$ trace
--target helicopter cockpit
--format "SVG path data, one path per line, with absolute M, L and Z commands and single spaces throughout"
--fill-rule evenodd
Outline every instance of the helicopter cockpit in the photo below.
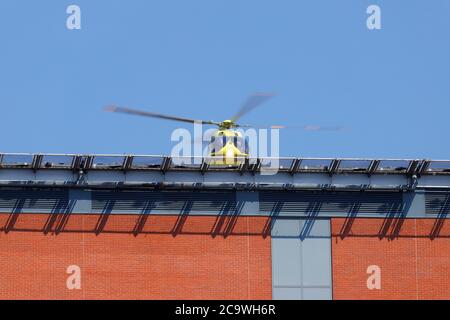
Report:
M 249 146 L 248 139 L 243 137 L 237 132 L 232 132 L 228 131 L 227 134 L 220 132 L 216 134 L 211 136 L 210 142 L 208 148 L 210 154 L 215 154 L 220 153 L 222 149 L 231 146 L 233 146 L 238 149 L 240 154 L 249 155 Z

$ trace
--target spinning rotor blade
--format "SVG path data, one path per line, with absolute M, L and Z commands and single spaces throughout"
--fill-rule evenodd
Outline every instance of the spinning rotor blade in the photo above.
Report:
M 264 126 L 241 125 L 240 125 L 236 125 L 236 127 L 250 128 L 265 129 L 298 129 L 306 131 L 343 131 L 345 128 L 341 126 L 321 126 L 317 125 L 289 126 L 280 125 Z
M 344 130 L 344 127 L 340 126 L 326 126 L 312 125 L 296 126 L 292 126 L 274 125 L 276 126 L 272 126 L 269 128 L 276 129 L 292 129 L 290 128 L 297 129 L 301 129 L 307 131 L 340 131 Z
M 257 93 L 248 97 L 246 101 L 241 107 L 238 111 L 231 119 L 231 121 L 235 123 L 236 121 L 244 115 L 252 110 L 265 102 L 275 95 L 271 93 Z
M 197 120 L 186 118 L 174 116 L 165 115 L 157 113 L 150 112 L 133 109 L 129 108 L 114 106 L 109 106 L 105 108 L 105 111 L 112 112 L 123 113 L 141 116 L 156 118 L 167 120 L 177 121 L 191 123 L 199 122 L 203 124 L 218 125 L 221 123 L 212 121 Z

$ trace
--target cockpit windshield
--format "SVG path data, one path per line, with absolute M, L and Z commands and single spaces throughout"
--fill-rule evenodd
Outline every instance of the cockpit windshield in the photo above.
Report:
M 230 136 L 221 135 L 217 136 L 213 136 L 211 137 L 211 141 L 209 147 L 211 153 L 220 151 L 223 147 L 230 143 L 236 147 L 240 152 L 244 153 L 248 153 L 248 145 L 247 140 L 242 137 L 237 135 L 233 136 Z

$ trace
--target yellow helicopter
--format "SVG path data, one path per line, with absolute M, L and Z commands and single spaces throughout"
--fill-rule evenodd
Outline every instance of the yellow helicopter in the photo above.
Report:
M 238 165 L 249 157 L 249 149 L 248 142 L 237 128 L 251 128 L 256 126 L 238 124 L 237 121 L 243 116 L 255 108 L 259 106 L 275 95 L 271 93 L 257 93 L 250 95 L 235 115 L 230 119 L 219 122 L 215 121 L 197 120 L 181 117 L 167 115 L 111 105 L 105 108 L 105 111 L 123 113 L 135 115 L 189 123 L 200 123 L 204 125 L 213 125 L 219 128 L 211 135 L 208 156 L 210 165 Z M 327 128 L 316 126 L 302 126 L 301 128 L 308 131 L 331 130 L 335 128 Z M 268 128 L 277 128 L 275 129 L 287 128 L 284 126 L 271 126 Z

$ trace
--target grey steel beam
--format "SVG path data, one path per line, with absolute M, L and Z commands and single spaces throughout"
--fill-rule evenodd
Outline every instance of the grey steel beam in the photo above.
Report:
M 192 185 L 204 188 L 219 188 L 224 185 L 231 186 L 235 185 L 250 184 L 257 189 L 285 189 L 289 190 L 302 189 L 314 189 L 321 190 L 344 189 L 353 190 L 357 189 L 366 190 L 376 189 L 397 190 L 426 189 L 450 189 L 450 175 L 424 175 L 411 177 L 405 174 L 390 175 L 386 174 L 373 174 L 369 176 L 364 173 L 355 174 L 301 173 L 291 174 L 287 172 L 281 172 L 271 175 L 266 175 L 256 172 L 216 171 L 207 170 L 203 172 L 199 171 L 176 171 L 168 170 L 154 171 L 137 171 L 97 170 L 86 170 L 81 168 L 79 170 L 65 169 L 39 170 L 35 171 L 31 168 L 15 169 L 0 169 L 0 185 L 14 185 L 34 187 L 39 186 L 70 186 L 80 182 L 77 173 L 83 172 L 83 187 L 99 187 L 116 185 L 121 188 L 140 187 L 145 188 L 154 184 L 166 185 L 172 187 L 176 187 L 178 183 L 182 183 L 181 187 L 188 188 Z

